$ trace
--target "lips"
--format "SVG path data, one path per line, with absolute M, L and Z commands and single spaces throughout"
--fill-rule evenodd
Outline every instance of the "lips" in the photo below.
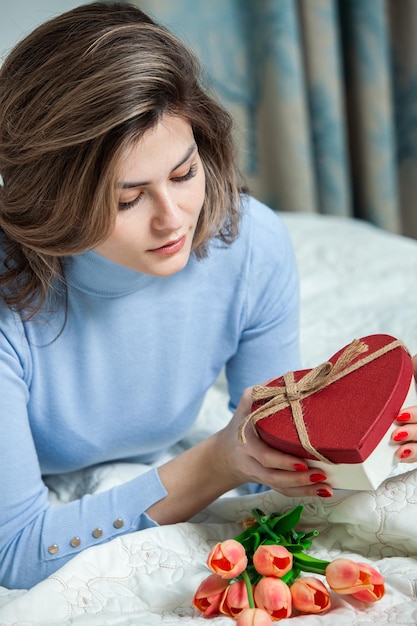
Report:
M 150 252 L 158 254 L 164 256 L 168 256 L 174 254 L 178 252 L 182 249 L 184 245 L 186 240 L 186 236 L 184 234 L 183 236 L 175 240 L 169 242 L 163 246 L 150 250 Z

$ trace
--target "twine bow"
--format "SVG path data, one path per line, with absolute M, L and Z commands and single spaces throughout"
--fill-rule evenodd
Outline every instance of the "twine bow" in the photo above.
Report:
M 343 350 L 334 364 L 329 361 L 323 363 L 308 371 L 299 381 L 295 381 L 293 372 L 286 373 L 283 377 L 284 386 L 270 386 L 258 385 L 253 388 L 252 395 L 253 402 L 265 401 L 262 405 L 248 415 L 242 422 L 239 429 L 239 441 L 246 443 L 245 429 L 250 422 L 256 433 L 255 425 L 259 420 L 277 413 L 290 406 L 295 427 L 301 444 L 304 449 L 317 459 L 329 464 L 334 464 L 319 452 L 311 443 L 303 417 L 302 401 L 309 396 L 335 382 L 350 373 L 396 348 L 401 347 L 408 351 L 400 340 L 395 340 L 378 350 L 359 359 L 356 358 L 369 350 L 369 346 L 362 340 L 355 339 Z

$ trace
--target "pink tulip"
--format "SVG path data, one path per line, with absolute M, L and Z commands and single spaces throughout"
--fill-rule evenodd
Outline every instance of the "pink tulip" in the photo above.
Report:
M 234 539 L 230 539 L 216 544 L 210 552 L 207 561 L 208 567 L 214 572 L 223 578 L 228 579 L 236 577 L 246 569 L 247 563 L 247 557 L 243 545 Z
M 248 608 L 243 611 L 239 616 L 236 623 L 236 626 L 272 626 L 272 620 L 270 616 L 267 612 L 262 609 L 256 608 Z
M 375 602 L 381 599 L 385 594 L 384 578 L 382 576 L 379 572 L 369 565 L 365 563 L 358 563 L 362 569 L 369 572 L 370 576 L 371 587 L 368 589 L 364 589 L 351 594 L 352 596 L 359 600 L 366 602 Z
M 326 578 L 330 588 L 340 594 L 353 594 L 356 598 L 359 592 L 363 597 L 372 598 L 365 601 L 375 601 L 383 597 L 385 591 L 383 578 L 376 570 L 366 563 L 357 563 L 345 558 L 339 558 L 327 565 L 326 572 Z M 363 594 L 364 590 L 370 593 Z
M 297 609 L 298 611 L 306 613 L 319 613 L 325 611 L 330 607 L 330 597 L 329 592 L 325 585 L 318 579 L 314 577 L 307 576 L 296 580 L 291 586 L 290 589 L 293 607 Z
M 290 617 L 292 610 L 292 603 L 291 594 L 288 586 L 281 580 L 275 577 L 265 577 L 259 581 L 255 588 L 254 595 L 255 605 L 259 608 L 264 609 L 274 620 L 278 620 Z
M 228 587 L 229 583 L 228 581 L 215 574 L 211 574 L 201 583 L 196 592 L 193 599 L 193 606 L 207 617 L 213 616 L 219 614 L 220 605 L 226 588 Z
M 249 608 L 249 601 L 245 581 L 239 580 L 230 584 L 229 584 L 222 598 L 220 605 L 220 612 L 235 619 L 246 609 Z
M 274 545 L 260 545 L 255 552 L 253 556 L 253 563 L 257 571 L 264 576 L 272 576 L 281 577 L 283 576 L 292 569 L 293 557 L 291 553 L 283 546 L 272 544 Z

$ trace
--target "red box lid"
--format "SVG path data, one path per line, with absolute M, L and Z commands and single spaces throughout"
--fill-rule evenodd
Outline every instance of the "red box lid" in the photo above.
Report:
M 362 463 L 376 447 L 396 418 L 402 406 L 408 392 L 413 374 L 412 359 L 406 348 L 401 343 L 388 351 L 301 400 L 303 419 L 311 445 L 322 455 L 334 463 Z M 288 405 L 281 410 L 257 421 L 255 427 L 260 437 L 271 446 L 282 451 L 304 458 L 317 458 L 302 446 L 293 418 L 291 409 Z M 382 348 L 393 345 L 397 340 L 389 335 L 381 334 L 364 337 L 360 341 L 366 351 L 352 359 L 351 364 L 358 363 L 363 359 L 372 358 Z M 284 376 L 268 382 L 267 387 L 285 387 Z M 310 369 L 293 372 L 294 381 L 299 382 Z M 328 360 L 334 365 L 345 349 L 342 349 Z M 260 400 L 253 403 L 252 412 L 267 402 Z

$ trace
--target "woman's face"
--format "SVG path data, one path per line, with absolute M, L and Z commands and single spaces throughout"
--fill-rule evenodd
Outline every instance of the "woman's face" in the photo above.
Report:
M 122 162 L 121 175 L 118 183 L 119 193 L 119 212 L 114 230 L 106 240 L 94 249 L 99 254 L 123 266 L 146 274 L 163 277 L 171 275 L 183 269 L 188 262 L 198 218 L 205 198 L 205 175 L 190 124 L 185 120 L 177 116 L 166 115 L 136 143 L 126 150 Z

